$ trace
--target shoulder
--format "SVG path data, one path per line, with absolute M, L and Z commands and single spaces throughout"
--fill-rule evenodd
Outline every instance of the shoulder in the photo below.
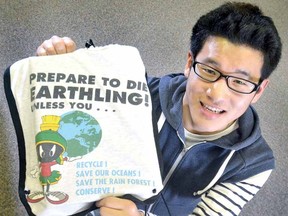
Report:
M 249 107 L 245 114 L 239 118 L 239 128 L 230 135 L 229 138 L 235 152 L 230 164 L 230 170 L 233 174 L 231 179 L 237 181 L 245 179 L 265 171 L 275 169 L 275 159 L 272 150 L 266 141 L 261 132 L 258 115 L 255 110 L 251 107 Z M 238 142 L 235 141 L 238 140 Z
M 265 140 L 261 135 L 260 137 L 248 146 L 237 151 L 236 150 L 232 160 L 230 166 L 235 172 L 233 176 L 230 180 L 235 181 L 239 181 L 269 170 L 273 170 L 275 167 L 275 160 L 272 149 L 269 146 Z

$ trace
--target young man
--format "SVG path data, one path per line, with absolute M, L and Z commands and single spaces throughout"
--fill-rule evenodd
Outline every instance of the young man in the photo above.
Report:
M 145 215 L 162 215 L 238 215 L 243 207 L 257 192 L 267 180 L 274 166 L 274 158 L 271 150 L 262 136 L 259 126 L 259 120 L 255 111 L 250 105 L 258 101 L 269 82 L 268 78 L 279 62 L 281 55 L 281 42 L 276 29 L 271 19 L 263 15 L 258 7 L 245 3 L 227 3 L 201 17 L 193 28 L 191 40 L 191 47 L 185 68 L 184 74 L 173 74 L 158 78 L 149 78 L 149 84 L 156 116 L 164 123 L 159 135 L 159 143 L 164 163 L 163 178 L 164 189 L 153 205 L 146 206 L 124 199 L 113 197 L 106 198 L 96 203 L 100 210 L 101 215 Z M 37 50 L 37 55 L 46 55 L 70 52 L 76 49 L 75 43 L 69 38 L 54 37 L 46 41 Z

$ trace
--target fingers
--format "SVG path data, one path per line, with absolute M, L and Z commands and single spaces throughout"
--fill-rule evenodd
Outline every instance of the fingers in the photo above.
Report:
M 66 52 L 68 53 L 72 52 L 76 50 L 76 45 L 75 43 L 71 38 L 67 37 L 63 37 L 63 40 L 66 45 Z
M 97 202 L 96 205 L 100 210 L 101 215 L 105 216 L 108 215 L 113 215 L 137 216 L 142 215 L 138 210 L 138 209 L 135 203 L 129 200 L 115 197 L 107 197 Z
M 52 55 L 69 53 L 75 51 L 76 49 L 76 45 L 74 41 L 71 38 L 67 37 L 63 37 L 63 38 L 56 36 L 54 36 L 49 39 L 44 41 L 37 49 L 36 51 L 36 55 L 41 56 Z
M 97 202 L 96 205 L 98 207 L 102 207 L 104 206 L 109 208 L 120 209 L 125 209 L 136 208 L 136 206 L 132 201 L 125 199 L 118 198 L 116 197 L 107 197 Z

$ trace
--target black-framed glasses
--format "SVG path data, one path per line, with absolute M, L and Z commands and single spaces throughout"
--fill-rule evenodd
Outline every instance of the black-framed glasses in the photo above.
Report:
M 224 77 L 226 81 L 227 86 L 232 90 L 239 93 L 245 94 L 249 94 L 253 92 L 258 90 L 258 89 L 261 84 L 261 80 L 260 79 L 259 84 L 256 84 L 248 80 L 237 77 L 225 75 L 213 68 L 202 63 L 196 61 L 193 63 L 193 67 L 195 74 L 205 81 L 210 82 L 215 82 L 221 78 L 222 77 Z

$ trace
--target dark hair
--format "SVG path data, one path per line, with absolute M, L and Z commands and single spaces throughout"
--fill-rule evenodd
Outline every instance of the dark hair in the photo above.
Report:
M 217 36 L 225 38 L 235 44 L 246 45 L 263 53 L 264 59 L 264 63 L 261 72 L 261 80 L 268 78 L 279 62 L 281 57 L 282 44 L 276 28 L 271 18 L 263 15 L 262 11 L 257 6 L 247 3 L 233 2 L 229 2 L 211 11 L 199 19 L 193 28 L 191 39 L 191 50 L 195 59 L 209 36 Z

